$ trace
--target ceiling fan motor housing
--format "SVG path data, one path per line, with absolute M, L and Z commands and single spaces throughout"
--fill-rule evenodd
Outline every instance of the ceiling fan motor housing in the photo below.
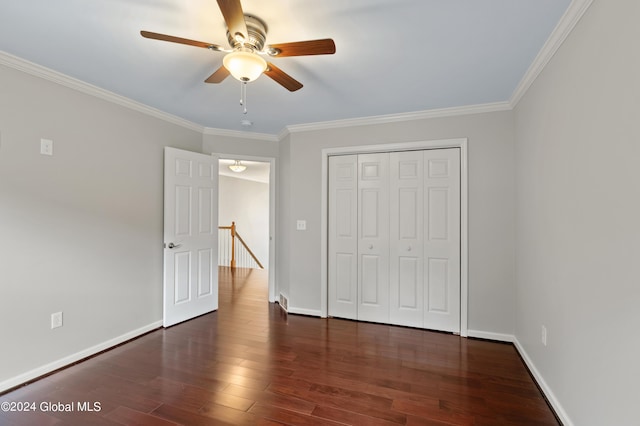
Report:
M 227 30 L 227 36 L 230 46 L 235 50 L 243 47 L 250 48 L 254 51 L 259 52 L 264 48 L 266 41 L 267 27 L 265 22 L 255 16 L 244 14 L 248 34 L 248 38 L 242 41 L 236 39 L 235 35 L 230 34 L 229 30 Z

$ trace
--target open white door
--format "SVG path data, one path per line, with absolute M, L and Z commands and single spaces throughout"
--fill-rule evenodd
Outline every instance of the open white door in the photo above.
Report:
M 164 193 L 164 294 L 163 325 L 167 327 L 218 309 L 218 269 L 217 265 L 218 227 L 218 160 L 216 156 L 202 154 L 166 147 L 165 152 Z

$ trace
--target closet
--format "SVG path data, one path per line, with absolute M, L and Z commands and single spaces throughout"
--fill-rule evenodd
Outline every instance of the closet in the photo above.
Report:
M 328 214 L 328 316 L 456 332 L 460 330 L 460 148 L 329 156 Z

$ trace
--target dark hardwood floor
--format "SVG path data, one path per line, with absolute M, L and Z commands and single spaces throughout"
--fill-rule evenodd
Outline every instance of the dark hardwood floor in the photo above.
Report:
M 452 335 L 400 327 L 284 314 L 278 306 L 267 303 L 266 272 L 257 270 L 243 270 L 233 273 L 227 268 L 220 268 L 220 306 L 218 311 L 170 328 L 157 331 L 1 396 L 0 403 L 33 403 L 37 411 L 20 413 L 0 411 L 0 425 L 255 425 L 558 425 L 556 419 L 537 388 L 512 345 L 462 338 Z

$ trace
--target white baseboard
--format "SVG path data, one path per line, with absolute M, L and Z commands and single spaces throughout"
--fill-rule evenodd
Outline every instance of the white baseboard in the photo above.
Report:
M 514 335 L 503 334 L 476 330 L 468 330 L 468 336 L 483 339 L 513 343 L 516 349 L 524 361 L 541 390 L 544 395 L 551 405 L 556 414 L 564 426 L 573 426 L 573 423 L 555 396 L 550 387 L 549 387 L 518 340 Z
M 2 392 L 42 376 L 86 358 L 130 340 L 162 326 L 162 321 L 157 321 L 104 342 L 37 368 L 6 380 L 0 383 L 0 392 Z
M 297 314 L 311 316 L 317 317 L 321 317 L 321 311 L 319 310 L 313 310 L 289 306 L 287 312 L 291 314 Z
M 468 337 L 471 337 L 484 339 L 505 342 L 513 342 L 515 338 L 513 335 L 499 333 L 489 332 L 477 330 L 473 330 L 469 329 L 467 332 Z
M 557 415 L 564 426 L 573 426 L 574 424 L 570 419 L 566 412 L 538 370 L 525 350 L 516 337 L 514 337 L 513 343 L 517 350 L 529 369 L 534 378 Z

